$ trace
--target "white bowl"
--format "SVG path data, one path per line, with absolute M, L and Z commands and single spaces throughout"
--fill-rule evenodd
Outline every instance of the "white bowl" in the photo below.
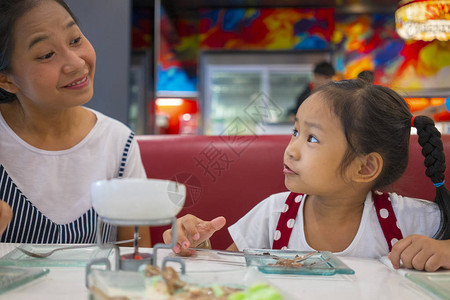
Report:
M 184 204 L 186 193 L 186 186 L 173 181 L 157 179 L 147 179 L 126 178 L 122 179 L 101 180 L 91 184 L 91 198 L 92 204 L 99 216 L 109 219 L 131 221 L 137 220 L 148 221 L 166 219 L 174 217 L 182 208 Z

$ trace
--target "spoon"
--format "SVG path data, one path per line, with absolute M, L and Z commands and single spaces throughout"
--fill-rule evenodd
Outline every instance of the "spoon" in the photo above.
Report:
M 94 247 L 98 245 L 97 244 L 93 244 L 85 245 L 87 244 L 83 244 L 81 245 L 63 246 L 52 250 L 47 252 L 33 252 L 20 247 L 16 247 L 16 249 L 29 256 L 37 258 L 45 258 L 49 256 L 58 251 L 63 250 Z M 113 244 L 115 245 L 127 243 L 135 241 L 135 239 L 129 239 L 131 240 L 126 240 L 113 242 L 108 244 Z

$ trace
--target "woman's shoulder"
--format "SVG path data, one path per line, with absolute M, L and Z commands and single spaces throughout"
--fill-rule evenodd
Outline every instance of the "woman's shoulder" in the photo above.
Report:
M 134 145 L 136 142 L 134 138 L 133 140 L 134 134 L 132 130 L 124 124 L 119 121 L 107 116 L 102 113 L 89 108 L 87 109 L 94 113 L 97 118 L 97 121 L 94 127 L 89 134 L 89 135 L 85 140 L 86 144 L 90 147 L 100 147 L 103 149 L 111 149 L 107 151 L 115 150 L 116 155 L 122 155 L 123 152 L 126 145 Z M 135 146 L 130 146 L 133 148 Z
M 125 124 L 118 120 L 108 116 L 94 109 L 85 107 L 85 108 L 93 113 L 94 113 L 97 118 L 97 122 L 100 124 L 104 124 L 107 126 L 112 126 L 120 128 L 125 128 L 129 131 L 130 131 L 129 127 L 125 125 Z
M 115 136 L 120 135 L 124 135 L 128 137 L 132 131 L 128 126 L 123 123 L 96 110 L 89 108 L 85 108 L 94 113 L 97 119 L 96 129 L 100 134 L 105 135 L 111 135 L 111 134 Z

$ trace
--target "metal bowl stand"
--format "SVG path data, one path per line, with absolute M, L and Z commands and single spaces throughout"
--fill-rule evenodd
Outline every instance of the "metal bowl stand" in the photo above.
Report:
M 172 249 L 176 244 L 176 238 L 177 234 L 176 229 L 176 218 L 174 217 L 165 219 L 151 220 L 124 220 L 110 219 L 98 216 L 97 231 L 97 244 L 100 249 L 112 249 L 115 254 L 115 271 L 120 270 L 137 271 L 142 264 L 152 264 L 153 266 L 157 266 L 158 249 Z M 141 226 L 162 226 L 171 224 L 172 234 L 172 242 L 168 244 L 159 243 L 154 245 L 152 254 L 143 255 L 142 259 L 132 259 L 139 253 L 138 248 L 139 233 L 137 229 Z M 134 226 L 134 252 L 132 256 L 121 256 L 119 246 L 109 243 L 103 243 L 102 239 L 103 223 L 115 226 Z M 111 271 L 111 263 L 109 258 L 99 258 L 91 260 L 88 264 L 87 263 L 85 281 L 86 287 L 89 287 L 88 278 L 94 265 L 104 265 L 107 271 Z M 181 268 L 181 273 L 185 275 L 185 264 L 183 260 L 177 257 L 165 257 L 162 262 L 161 270 L 165 267 L 168 262 L 174 262 L 180 264 Z

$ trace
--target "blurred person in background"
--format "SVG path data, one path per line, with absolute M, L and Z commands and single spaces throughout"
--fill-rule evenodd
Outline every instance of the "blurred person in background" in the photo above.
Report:
M 300 94 L 297 98 L 296 106 L 292 108 L 288 111 L 289 118 L 293 121 L 295 117 L 298 108 L 310 95 L 313 90 L 333 80 L 332 79 L 335 74 L 335 70 L 332 64 L 326 61 L 323 61 L 318 63 L 314 66 L 313 75 L 312 81 L 309 82 L 305 88 Z

